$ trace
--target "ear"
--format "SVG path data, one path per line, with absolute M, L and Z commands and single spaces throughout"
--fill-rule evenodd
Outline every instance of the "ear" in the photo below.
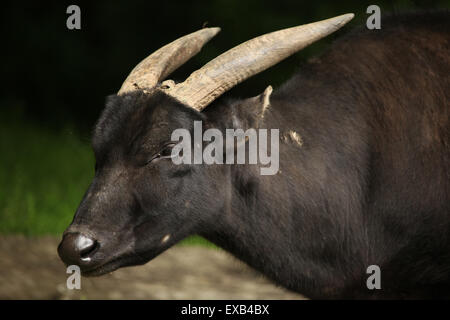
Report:
M 251 128 L 258 128 L 270 106 L 270 97 L 273 90 L 272 86 L 269 85 L 262 94 L 239 102 L 233 106 L 233 124 L 234 128 L 241 128 L 245 130 Z
M 264 91 L 263 93 L 253 98 L 254 99 L 256 100 L 255 103 L 256 110 L 255 111 L 256 114 L 259 119 L 263 119 L 265 113 L 267 109 L 270 105 L 270 97 L 273 91 L 273 87 L 269 85 Z

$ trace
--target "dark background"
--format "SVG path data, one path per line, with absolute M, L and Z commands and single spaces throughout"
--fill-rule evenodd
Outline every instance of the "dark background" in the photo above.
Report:
M 188 1 L 161 0 L 157 1 L 69 1 L 2 2 L 0 23 L 2 27 L 1 50 L 2 56 L 1 71 L 2 81 L 0 99 L 0 234 L 60 235 L 70 222 L 81 198 L 92 178 L 95 161 L 90 146 L 90 132 L 103 107 L 106 96 L 117 92 L 127 75 L 138 62 L 155 50 L 181 36 L 206 26 L 220 26 L 222 30 L 201 52 L 172 75 L 172 79 L 182 80 L 211 59 L 238 44 L 262 34 L 351 12 L 357 15 L 347 26 L 279 64 L 239 85 L 226 94 L 239 97 L 249 97 L 261 93 L 267 85 L 278 86 L 301 68 L 301 64 L 311 57 L 320 54 L 336 38 L 344 34 L 356 25 L 365 24 L 367 18 L 366 9 L 371 3 L 381 7 L 381 27 L 386 13 L 450 8 L 450 0 L 362 1 L 358 0 L 320 1 L 279 0 L 275 1 L 235 0 Z M 67 6 L 75 4 L 81 8 L 81 30 L 67 30 Z
M 13 108 L 24 116 L 31 118 L 46 126 L 57 127 L 71 122 L 84 133 L 91 128 L 103 107 L 105 96 L 116 92 L 131 69 L 143 58 L 163 45 L 183 35 L 199 29 L 204 25 L 222 27 L 222 32 L 207 45 L 202 52 L 174 74 L 174 78 L 182 79 L 217 55 L 244 41 L 261 34 L 350 12 L 357 14 L 346 31 L 352 26 L 363 23 L 368 16 L 365 12 L 369 4 L 378 4 L 381 8 L 382 14 L 427 8 L 449 8 L 450 0 L 384 1 L 361 1 L 355 0 L 333 1 L 300 1 L 284 0 L 270 1 L 242 0 L 182 1 L 131 1 L 66 1 L 44 2 L 39 1 L 27 3 L 16 1 L 6 4 L 2 2 L 2 76 L 4 83 L 1 87 L 0 108 Z M 248 96 L 259 93 L 269 84 L 277 86 L 298 69 L 302 61 L 314 54 L 318 54 L 324 47 L 344 30 L 323 40 L 275 67 L 237 87 L 231 94 L 239 96 Z M 81 30 L 67 30 L 66 25 L 66 9 L 72 3 L 81 7 Z

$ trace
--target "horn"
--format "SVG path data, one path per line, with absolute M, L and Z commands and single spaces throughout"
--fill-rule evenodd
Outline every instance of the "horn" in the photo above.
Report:
M 161 79 L 163 79 L 192 57 L 197 54 L 206 43 L 220 31 L 220 28 L 205 28 L 187 35 L 180 38 L 159 49 L 143 60 L 133 69 L 124 82 L 117 94 L 121 95 L 139 89 L 154 87 Z
M 339 29 L 354 17 L 354 14 L 350 13 L 325 20 L 282 30 L 260 36 L 239 45 L 217 57 L 189 76 L 184 82 L 177 84 L 170 80 L 164 82 L 160 89 L 180 102 L 200 112 L 222 94 L 241 82 L 258 73 L 274 65 L 307 46 Z

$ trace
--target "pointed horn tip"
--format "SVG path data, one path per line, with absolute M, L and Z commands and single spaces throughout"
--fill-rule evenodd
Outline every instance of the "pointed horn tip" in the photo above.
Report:
M 354 18 L 355 14 L 353 13 L 348 13 L 337 17 L 335 18 L 340 18 L 342 22 L 342 23 L 346 23 Z
M 221 28 L 217 27 L 207 27 L 209 28 L 204 28 L 197 31 L 196 34 L 200 36 L 203 40 L 203 41 L 207 42 L 217 35 L 221 30 Z
M 219 27 L 209 27 L 211 28 L 206 28 L 203 30 L 208 30 L 212 35 L 213 36 L 217 35 L 217 32 L 218 34 L 221 30 L 221 28 Z
M 324 22 L 327 24 L 333 25 L 336 28 L 340 28 L 346 24 L 351 20 L 353 19 L 355 15 L 352 13 L 349 13 L 345 14 L 334 17 L 324 20 L 317 22 L 320 23 Z

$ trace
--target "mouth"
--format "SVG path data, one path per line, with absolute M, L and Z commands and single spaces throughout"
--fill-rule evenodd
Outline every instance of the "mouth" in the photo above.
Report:
M 67 265 L 78 265 L 82 276 L 89 277 L 96 277 L 110 273 L 122 267 L 135 266 L 144 264 L 151 260 L 168 247 L 162 246 L 148 250 L 137 250 L 130 245 L 121 249 L 112 246 L 104 247 L 100 245 L 90 246 L 81 250 L 77 248 L 78 242 L 70 241 L 72 239 L 65 236 L 58 247 L 58 253 L 62 261 Z M 76 239 L 80 238 L 79 234 L 74 234 Z M 74 242 L 76 250 L 71 250 Z
M 150 261 L 157 256 L 160 252 L 165 250 L 160 250 L 156 251 L 152 250 L 152 251 L 141 254 L 136 253 L 136 252 L 132 255 L 121 256 L 95 267 L 87 269 L 81 269 L 81 274 L 86 277 L 95 277 L 107 274 L 112 272 L 120 268 L 125 267 L 142 265 Z
M 119 257 L 103 264 L 99 266 L 93 267 L 95 268 L 85 269 L 86 270 L 81 269 L 81 274 L 86 277 L 95 277 L 107 274 L 112 272 L 120 268 L 130 266 L 140 265 L 146 263 L 146 261 L 144 261 L 138 256 L 127 256 L 125 257 Z
M 111 262 L 92 269 L 86 270 L 81 270 L 81 274 L 86 277 L 95 277 L 103 275 L 114 271 L 121 267 L 120 260 L 116 260 L 118 261 L 111 261 Z

